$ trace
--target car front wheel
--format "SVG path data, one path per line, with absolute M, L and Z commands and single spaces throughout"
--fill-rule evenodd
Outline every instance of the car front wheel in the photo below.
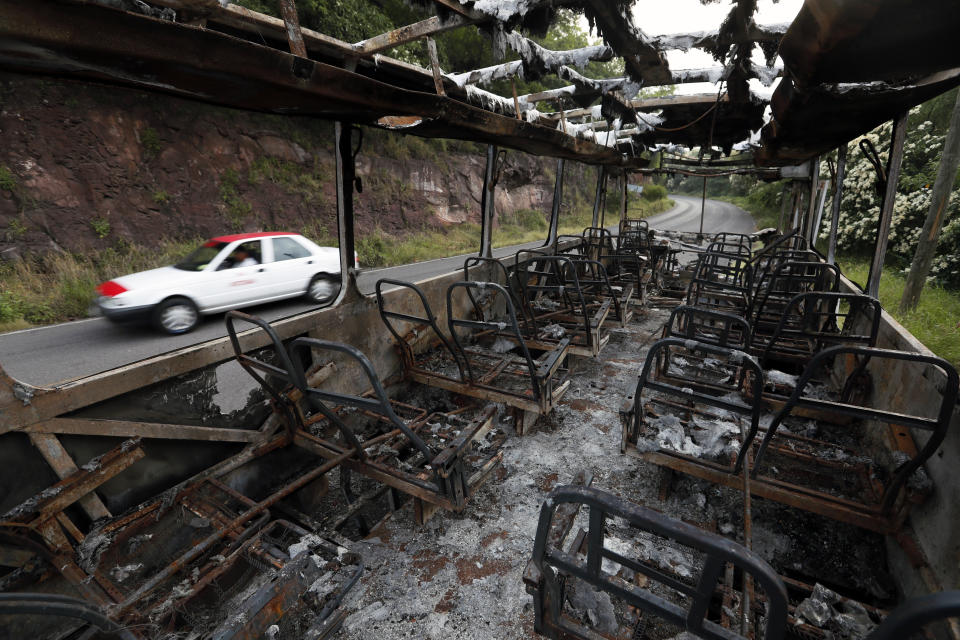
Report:
M 156 328 L 168 334 L 175 335 L 190 332 L 198 325 L 200 316 L 196 305 L 188 299 L 183 297 L 175 297 L 162 301 L 153 311 L 153 323 Z
M 306 297 L 311 301 L 320 304 L 327 303 L 334 299 L 339 292 L 340 284 L 339 277 L 330 274 L 322 273 L 314 276 L 309 283 L 306 293 Z

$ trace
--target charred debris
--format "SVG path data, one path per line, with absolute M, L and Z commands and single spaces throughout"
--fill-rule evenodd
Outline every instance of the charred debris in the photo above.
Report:
M 10 470 L 22 469 L 18 456 L 39 454 L 46 466 L 11 486 L 0 522 L 0 636 L 70 639 L 480 637 L 862 639 L 960 637 L 955 548 L 949 533 L 959 516 L 952 485 L 958 373 L 891 322 L 876 300 L 879 266 L 861 293 L 815 247 L 829 186 L 819 176 L 819 156 L 885 121 L 897 119 L 886 179 L 896 185 L 905 109 L 960 83 L 960 58 L 941 47 L 960 23 L 956 3 L 806 1 L 792 25 L 758 25 L 754 0 L 738 0 L 716 31 L 651 37 L 642 31 L 628 1 L 437 1 L 430 19 L 352 44 L 300 27 L 294 0 L 280 0 L 281 20 L 220 0 L 0 0 L 0 64 L 6 69 L 139 87 L 240 108 L 337 120 L 338 206 L 343 291 L 336 306 L 271 324 L 251 314 L 227 313 L 227 338 L 52 388 L 33 387 L 2 374 L 0 427 Z M 408 134 L 488 143 L 480 250 L 455 273 L 417 283 L 383 278 L 369 297 L 357 291 L 353 258 L 354 125 L 376 126 Z M 795 180 L 777 228 L 750 235 L 661 232 L 626 216 L 626 178 L 665 172 L 712 176 L 746 173 Z M 559 158 L 549 237 L 542 247 L 494 260 L 491 245 L 498 146 Z M 175 395 L 225 361 L 244 373 L 254 392 L 239 425 L 211 425 L 184 415 L 180 424 L 151 422 L 115 408 L 144 390 Z M 439 33 L 475 25 L 517 59 L 483 69 L 450 73 L 391 59 L 391 48 Z M 557 236 L 566 160 L 596 164 L 600 177 L 592 226 L 575 236 Z M 605 43 L 574 51 L 549 51 L 524 35 L 544 31 L 560 7 L 583 13 Z M 564 86 L 537 94 L 501 96 L 487 90 L 492 81 L 550 75 Z M 703 80 L 724 83 L 720 93 L 647 98 L 640 89 Z M 666 50 L 707 50 L 718 64 L 706 69 L 670 69 Z M 588 61 L 623 59 L 625 76 L 597 79 L 581 74 Z M 607 175 L 620 178 L 620 220 L 604 220 Z M 884 199 L 874 263 L 882 264 L 895 187 Z M 80 467 L 68 450 L 99 452 Z M 699 146 L 699 158 L 674 152 Z

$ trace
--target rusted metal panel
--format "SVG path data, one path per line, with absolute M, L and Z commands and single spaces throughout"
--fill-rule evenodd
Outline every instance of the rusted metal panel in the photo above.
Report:
M 78 471 L 78 467 L 55 435 L 44 433 L 30 433 L 30 440 L 58 476 L 63 479 Z M 107 508 L 96 494 L 91 493 L 80 498 L 78 502 L 90 518 L 95 521 L 101 518 L 112 516 Z
M 22 430 L 31 434 L 31 438 L 51 434 L 89 435 L 120 437 L 131 437 L 228 442 L 261 442 L 266 438 L 258 430 L 207 427 L 119 420 L 64 418 L 57 418 L 28 426 Z
M 295 0 L 279 0 L 281 12 L 284 21 L 287 38 L 290 46 L 290 50 L 293 54 L 303 58 L 308 58 L 307 53 L 300 27 Z
M 369 55 L 393 48 L 406 43 L 461 27 L 473 22 L 455 15 L 443 21 L 437 16 L 433 16 L 425 20 L 390 31 L 359 42 L 354 45 L 355 50 L 362 55 Z

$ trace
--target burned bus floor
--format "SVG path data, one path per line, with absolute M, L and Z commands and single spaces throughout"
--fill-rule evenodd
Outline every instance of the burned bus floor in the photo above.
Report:
M 523 585 L 524 570 L 529 560 L 540 507 L 552 488 L 572 483 L 584 468 L 592 475 L 592 486 L 742 542 L 743 498 L 737 491 L 678 475 L 667 479 L 658 468 L 619 453 L 617 410 L 636 380 L 638 368 L 669 315 L 664 309 L 641 312 L 625 329 L 610 329 L 610 342 L 598 357 L 580 361 L 571 377 L 571 388 L 551 415 L 540 421 L 532 434 L 506 440 L 503 467 L 475 497 L 469 509 L 460 514 L 438 513 L 423 527 L 416 526 L 411 510 L 400 510 L 353 547 L 366 560 L 367 576 L 345 602 L 353 611 L 345 620 L 343 638 L 384 637 L 533 638 L 534 604 Z M 884 562 L 884 540 L 880 535 L 757 499 L 752 514 L 754 549 L 782 575 L 796 582 L 795 592 L 810 591 L 818 583 L 871 607 L 888 607 L 896 601 L 896 592 Z M 597 629 L 610 629 L 614 607 L 607 595 L 587 588 L 586 595 L 572 598 L 574 614 L 600 622 Z M 682 629 L 656 631 L 658 622 L 651 618 L 647 638 L 671 638 Z M 670 556 L 680 571 L 684 571 L 682 555 Z M 650 547 L 654 553 L 669 553 L 668 547 Z
M 896 198 L 907 142 L 910 108 L 960 85 L 960 57 L 943 46 L 960 25 L 956 0 L 924 2 L 805 0 L 791 24 L 761 25 L 757 0 L 735 0 L 715 31 L 646 35 L 647 13 L 628 1 L 500 2 L 444 0 L 408 3 L 418 22 L 349 43 L 310 29 L 293 0 L 255 4 L 208 0 L 0 0 L 0 69 L 125 87 L 271 115 L 292 133 L 307 119 L 334 120 L 333 140 L 275 163 L 278 139 L 254 153 L 243 144 L 201 164 L 171 155 L 176 148 L 225 147 L 234 117 L 219 118 L 217 144 L 165 145 L 182 127 L 135 129 L 138 201 L 153 189 L 151 212 L 172 218 L 182 196 L 152 178 L 151 167 L 182 165 L 211 191 L 201 199 L 245 235 L 260 236 L 280 218 L 242 199 L 266 179 L 313 211 L 335 197 L 337 265 L 279 285 L 284 267 L 315 262 L 267 239 L 247 278 L 225 272 L 223 282 L 287 297 L 303 293 L 319 304 L 272 321 L 235 310 L 225 312 L 226 334 L 91 374 L 37 387 L 0 371 L 0 638 L 187 640 L 546 637 L 555 640 L 900 640 L 960 640 L 957 458 L 960 454 L 960 375 L 893 320 L 877 300 L 888 245 L 905 237 Z M 11 244 L 43 215 L 44 247 L 72 197 L 33 197 L 54 166 L 30 138 L 0 157 L 0 203 Z M 477 240 L 451 257 L 382 270 L 356 264 L 392 252 L 357 237 L 364 216 L 375 218 L 377 234 L 402 235 L 386 218 L 408 200 L 420 208 L 410 220 L 441 219 L 436 240 L 465 221 Z M 451 164 L 432 177 L 426 162 L 409 174 L 430 197 L 410 199 L 407 186 L 371 161 L 386 135 L 454 140 L 464 154 L 486 149 L 466 173 Z M 725 218 L 705 228 L 709 178 L 784 181 L 776 227 L 756 231 Z M 664 175 L 703 180 L 699 221 L 669 212 L 657 222 L 630 218 L 630 198 L 658 202 Z M 958 163 L 946 142 L 931 201 L 910 279 L 922 283 L 930 269 Z M 877 206 L 843 192 L 848 145 L 887 120 L 893 122 L 885 169 L 870 137 L 859 146 L 876 169 Z M 127 280 L 103 282 L 100 299 L 161 322 L 173 308 L 194 318 L 223 309 L 179 295 L 139 303 Z M 837 264 L 839 217 L 851 208 L 873 256 L 865 289 L 844 278 Z M 466 28 L 491 37 L 494 66 L 452 71 L 442 32 Z M 556 170 L 541 163 L 536 211 L 503 211 L 517 189 L 507 150 L 554 159 Z M 584 20 L 604 41 L 565 52 L 544 48 L 549 29 Z M 594 203 L 564 193 L 566 162 L 597 168 Z M 673 69 L 666 53 L 694 49 L 710 54 L 711 67 Z M 543 241 L 499 247 L 506 225 L 532 231 Z M 92 183 L 80 190 L 122 204 L 113 189 Z M 102 242 L 111 231 L 108 219 L 83 219 Z M 444 192 L 467 194 L 470 204 L 453 214 Z M 709 83 L 707 93 L 675 92 L 675 84 Z M 289 173 L 312 158 L 314 170 L 300 182 Z M 119 211 L 109 219 L 119 232 L 134 218 Z M 331 181 L 319 177 L 320 154 L 333 164 Z M 334 284 L 332 298 L 312 294 L 318 281 Z M 588 65 L 623 77 L 598 78 Z M 10 105 L 10 118 L 34 117 Z
M 579 487 L 650 509 L 671 520 L 749 547 L 786 586 L 790 638 L 865 638 L 900 600 L 881 534 L 817 514 L 803 494 L 788 504 L 746 493 L 736 481 L 717 483 L 663 460 L 675 454 L 732 460 L 747 427 L 714 433 L 704 414 L 716 421 L 724 409 L 698 409 L 693 399 L 661 397 L 657 412 L 645 398 L 643 426 L 633 440 L 624 435 L 643 375 L 652 375 L 665 391 L 677 384 L 680 395 L 711 387 L 723 401 L 763 399 L 758 375 L 775 384 L 801 386 L 795 377 L 773 370 L 749 369 L 750 355 L 726 358 L 733 374 L 723 372 L 721 346 L 697 355 L 694 341 L 665 337 L 698 320 L 697 336 L 706 340 L 716 328 L 672 301 L 661 307 L 635 305 L 629 322 L 607 328 L 608 340 L 599 355 L 565 361 L 566 393 L 519 436 L 516 412 L 505 404 L 486 402 L 396 376 L 384 381 L 364 366 L 372 389 L 359 397 L 336 391 L 338 378 L 356 379 L 349 365 L 367 362 L 359 349 L 306 338 L 245 354 L 240 348 L 240 329 L 230 325 L 239 361 L 274 399 L 265 442 L 246 458 L 241 454 L 121 516 L 96 523 L 88 534 L 67 531 L 74 541 L 51 534 L 50 521 L 65 526 L 84 487 L 97 485 L 96 475 L 119 475 L 142 454 L 143 443 L 132 441 L 5 516 L 3 548 L 37 556 L 24 563 L 8 551 L 2 586 L 11 593 L 38 591 L 69 594 L 96 605 L 133 638 L 374 637 L 532 638 L 544 587 L 530 558 L 543 526 L 541 512 L 554 493 Z M 877 488 L 883 469 L 868 459 L 873 445 L 827 410 L 785 418 L 781 428 L 789 437 L 829 439 L 834 448 L 774 447 L 768 461 L 783 482 L 816 481 L 843 500 L 859 498 L 864 486 Z M 614 638 L 676 638 L 684 627 L 620 601 L 592 581 L 566 576 L 559 618 Z M 632 530 L 627 522 L 611 516 L 604 526 L 604 542 L 613 552 L 638 554 L 681 588 L 703 570 L 705 557 L 667 539 Z M 709 608 L 719 624 L 733 629 L 744 602 L 750 602 L 751 637 L 762 637 L 768 603 L 753 585 L 747 600 L 744 576 L 732 567 L 722 575 Z M 578 506 L 555 516 L 551 543 L 586 562 L 592 522 Z M 682 603 L 686 597 L 656 586 L 625 565 L 615 574 L 634 586 Z M 783 401 L 756 404 L 760 437 L 770 428 Z M 77 607 L 50 622 L 50 633 L 68 638 L 79 614 Z M 836 380 L 819 377 L 815 396 L 836 399 Z M 255 317 L 231 311 L 231 323 L 243 321 L 270 335 L 271 327 Z M 857 483 L 842 464 L 849 457 L 867 469 Z M 665 346 L 683 350 L 651 370 Z M 920 471 L 909 478 L 908 487 L 930 483 Z M 74 556 L 78 558 L 53 571 L 46 563 Z M 919 503 L 925 494 L 914 491 L 910 499 Z M 12 616 L 9 629 L 27 618 Z

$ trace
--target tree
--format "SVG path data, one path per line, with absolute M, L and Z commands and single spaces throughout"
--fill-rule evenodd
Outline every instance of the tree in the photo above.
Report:
M 923 286 L 932 266 L 941 230 L 947 213 L 947 209 L 960 162 L 960 94 L 958 92 L 937 173 L 930 204 L 907 280 L 900 304 L 901 314 L 917 306 Z

